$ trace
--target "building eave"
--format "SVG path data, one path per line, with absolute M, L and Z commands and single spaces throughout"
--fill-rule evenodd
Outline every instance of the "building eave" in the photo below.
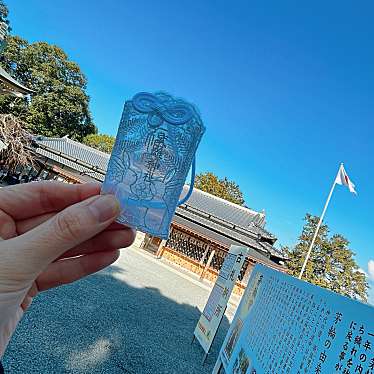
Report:
M 24 95 L 28 95 L 33 93 L 36 92 L 26 87 L 17 81 L 12 77 L 0 66 L 0 93 L 7 94 L 12 94 L 16 96 L 19 96 L 19 94 Z

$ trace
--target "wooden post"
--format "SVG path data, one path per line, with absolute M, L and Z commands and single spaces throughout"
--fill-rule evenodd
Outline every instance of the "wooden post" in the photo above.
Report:
M 163 251 L 164 248 L 167 241 L 163 239 L 160 243 L 157 251 L 155 256 L 156 256 L 157 259 L 160 259 L 162 257 Z
M 36 174 L 35 178 L 39 178 L 41 174 L 45 169 L 45 165 L 42 165 L 37 173 L 37 176 Z
M 148 246 L 152 239 L 152 236 L 148 235 L 147 234 L 143 240 L 143 244 L 144 243 L 141 247 L 143 249 L 147 249 Z
M 206 264 L 200 276 L 200 280 L 203 280 L 204 279 L 204 275 L 206 271 L 209 267 L 213 259 L 215 253 L 215 249 L 214 251 L 213 249 Z
M 199 266 L 204 266 L 204 262 L 208 253 L 209 249 L 210 249 L 210 245 L 208 243 L 207 246 L 202 258 L 201 259 L 199 263 Z

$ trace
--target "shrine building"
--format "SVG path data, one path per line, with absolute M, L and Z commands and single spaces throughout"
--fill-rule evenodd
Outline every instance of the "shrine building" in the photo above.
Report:
M 192 195 L 188 201 L 177 209 L 171 225 L 170 237 L 167 241 L 141 233 L 137 237 L 137 243 L 140 248 L 152 253 L 157 257 L 162 257 L 173 263 L 197 274 L 201 277 L 213 281 L 215 280 L 231 244 L 249 247 L 249 254 L 242 268 L 236 290 L 237 294 L 244 288 L 254 265 L 260 263 L 280 271 L 285 271 L 284 264 L 285 259 L 281 252 L 274 247 L 277 238 L 265 229 L 265 213 L 256 211 L 227 201 L 200 190 L 194 188 Z M 65 137 L 61 138 L 50 138 L 38 136 L 34 138 L 34 151 L 38 159 L 36 167 L 27 171 L 31 176 L 41 179 L 54 179 L 72 183 L 82 183 L 95 180 L 103 182 L 110 155 Z M 183 194 L 187 193 L 188 186 L 186 186 Z

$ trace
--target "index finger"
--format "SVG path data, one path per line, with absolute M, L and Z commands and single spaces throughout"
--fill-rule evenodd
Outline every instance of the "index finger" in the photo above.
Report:
M 35 182 L 2 188 L 0 191 L 0 209 L 15 219 L 23 219 L 51 212 L 59 211 L 73 204 L 77 203 L 90 197 L 99 194 L 101 186 L 100 183 L 70 184 L 53 181 L 45 181 L 43 182 Z

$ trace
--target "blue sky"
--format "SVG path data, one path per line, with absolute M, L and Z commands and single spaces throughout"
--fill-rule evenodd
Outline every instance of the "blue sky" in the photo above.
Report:
M 93 117 L 101 132 L 115 134 L 125 99 L 140 91 L 165 90 L 194 102 L 200 108 L 207 130 L 198 153 L 198 171 L 212 171 L 221 177 L 226 176 L 236 181 L 244 192 L 247 205 L 257 210 L 266 209 L 268 229 L 278 236 L 280 245 L 293 245 L 300 233 L 305 212 L 319 215 L 341 161 L 345 163 L 348 174 L 357 185 L 358 197 L 339 186 L 334 194 L 326 219 L 333 233 L 343 233 L 351 242 L 351 248 L 356 252 L 359 265 L 368 273 L 368 261 L 374 258 L 373 232 L 374 188 L 373 156 L 374 140 L 374 44 L 374 2 L 322 1 L 305 2 L 289 1 L 174 1 L 66 0 L 57 2 L 44 0 L 7 0 L 13 33 L 32 41 L 44 40 L 62 47 L 73 61 L 78 62 L 87 77 Z

